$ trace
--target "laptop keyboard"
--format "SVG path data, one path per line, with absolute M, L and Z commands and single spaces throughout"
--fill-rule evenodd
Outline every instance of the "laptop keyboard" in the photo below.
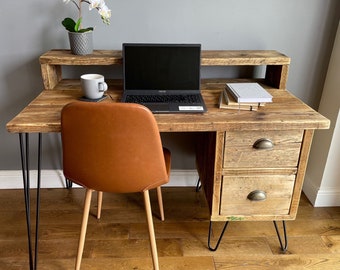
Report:
M 200 95 L 190 94 L 188 95 L 131 95 L 127 96 L 126 101 L 126 102 L 131 103 L 187 103 L 192 104 L 200 102 Z

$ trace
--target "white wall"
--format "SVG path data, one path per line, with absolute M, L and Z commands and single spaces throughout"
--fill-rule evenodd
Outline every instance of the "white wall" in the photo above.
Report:
M 316 108 L 320 98 L 339 18 L 340 1 L 335 0 L 175 0 L 106 0 L 112 11 L 111 26 L 104 25 L 94 11 L 84 13 L 84 26 L 95 26 L 94 45 L 96 49 L 121 49 L 121 42 L 200 42 L 204 49 L 273 49 L 283 52 L 292 58 L 288 81 L 289 90 L 310 105 Z M 72 5 L 65 6 L 61 0 L 32 0 L 28 1 L 2 1 L 0 11 L 0 24 L 2 28 L 2 36 L 0 41 L 0 171 L 20 170 L 18 137 L 6 131 L 5 125 L 12 118 L 33 98 L 42 90 L 42 83 L 38 58 L 42 53 L 53 48 L 68 48 L 67 34 L 60 23 L 65 16 L 74 16 L 75 11 Z M 164 135 L 165 144 L 171 148 L 174 158 L 172 168 L 182 170 L 192 170 L 195 166 L 192 140 L 190 134 Z M 43 169 L 61 169 L 60 139 L 57 134 L 43 134 Z M 213 69 L 211 72 L 217 76 L 222 71 Z M 33 140 L 31 148 L 35 149 L 36 142 Z M 112 71 L 112 76 L 116 76 L 119 71 Z
M 322 130 L 316 131 L 313 142 L 306 174 L 304 187 L 304 191 L 312 203 L 316 206 L 340 206 L 340 118 L 340 32 L 340 23 L 339 25 L 336 38 L 334 45 L 322 96 L 319 108 L 319 112 L 331 120 L 331 125 L 329 130 Z

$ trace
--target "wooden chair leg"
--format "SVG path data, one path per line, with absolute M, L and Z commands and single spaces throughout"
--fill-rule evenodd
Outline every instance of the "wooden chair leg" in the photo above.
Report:
M 164 213 L 163 202 L 162 195 L 161 186 L 157 187 L 157 193 L 158 201 L 160 212 L 161 220 L 163 221 L 165 220 Z
M 80 269 L 85 240 L 86 233 L 88 220 L 89 214 L 90 206 L 92 195 L 92 190 L 88 189 L 87 188 L 86 193 L 84 205 L 83 216 L 79 241 L 77 256 L 76 261 L 75 269 L 78 270 Z
M 97 195 L 97 219 L 100 219 L 101 217 L 102 202 L 103 198 L 103 192 L 99 191 L 98 190 Z
M 159 266 L 158 259 L 157 249 L 155 237 L 153 221 L 152 217 L 152 213 L 150 201 L 149 192 L 148 190 L 147 190 L 143 192 L 145 207 L 146 214 L 148 226 L 151 249 L 152 257 L 153 262 L 154 270 L 159 270 Z

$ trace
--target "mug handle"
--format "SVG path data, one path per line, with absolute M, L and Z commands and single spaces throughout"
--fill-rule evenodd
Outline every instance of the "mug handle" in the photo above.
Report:
M 98 88 L 99 92 L 105 92 L 108 88 L 107 84 L 105 83 L 107 82 L 99 82 L 98 84 Z

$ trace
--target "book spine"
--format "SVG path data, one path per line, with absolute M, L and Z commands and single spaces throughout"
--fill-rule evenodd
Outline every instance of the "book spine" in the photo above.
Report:
M 229 91 L 233 96 L 238 103 L 240 103 L 240 96 L 236 93 L 232 87 L 233 86 L 229 86 L 227 83 L 226 87 L 227 91 Z

